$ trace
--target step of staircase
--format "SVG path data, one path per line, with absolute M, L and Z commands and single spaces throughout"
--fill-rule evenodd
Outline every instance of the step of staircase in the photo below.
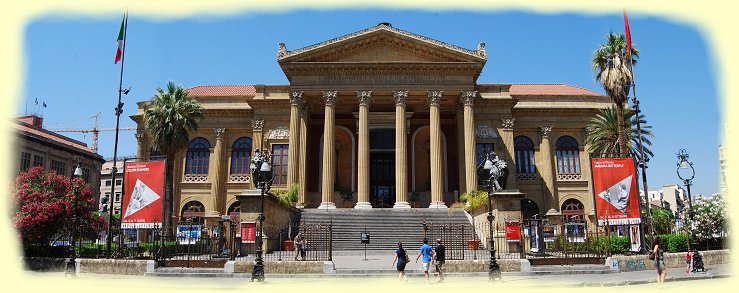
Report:
M 432 224 L 448 223 L 465 225 L 464 238 L 458 241 L 462 242 L 472 238 L 473 229 L 465 213 L 461 210 L 431 209 L 370 209 L 366 210 L 346 209 L 319 210 L 314 209 L 305 209 L 301 215 L 302 223 L 307 225 L 332 222 L 333 227 L 333 251 L 354 250 L 362 250 L 366 247 L 360 241 L 362 232 L 367 231 L 370 235 L 370 243 L 366 245 L 367 250 L 390 250 L 395 248 L 398 241 L 414 245 L 420 244 L 423 237 L 423 223 Z

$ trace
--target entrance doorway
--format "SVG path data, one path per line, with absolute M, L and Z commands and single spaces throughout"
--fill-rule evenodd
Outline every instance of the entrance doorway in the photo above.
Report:
M 394 142 L 395 129 L 373 129 L 370 132 L 370 174 L 369 182 L 370 186 L 370 202 L 373 207 L 381 208 L 386 207 L 392 207 L 395 202 L 395 140 Z
M 380 208 L 385 207 L 392 207 L 395 201 L 394 199 L 395 191 L 395 156 L 394 152 L 374 152 L 370 154 L 370 202 L 372 206 Z

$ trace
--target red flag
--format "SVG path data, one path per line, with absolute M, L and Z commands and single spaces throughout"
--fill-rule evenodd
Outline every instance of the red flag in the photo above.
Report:
M 630 56 L 632 48 L 632 46 L 630 30 L 627 13 L 625 9 L 623 10 L 624 14 L 625 33 L 626 37 L 627 47 L 626 56 Z

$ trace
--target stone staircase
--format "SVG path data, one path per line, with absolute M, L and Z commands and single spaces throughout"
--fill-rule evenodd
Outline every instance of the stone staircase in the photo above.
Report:
M 334 209 L 330 210 L 304 209 L 301 216 L 303 223 L 307 225 L 333 222 L 333 251 L 365 250 L 365 245 L 361 243 L 361 233 L 366 230 L 370 235 L 370 243 L 366 245 L 366 250 L 382 250 L 386 251 L 395 249 L 398 242 L 403 242 L 406 248 L 411 247 L 415 248 L 421 244 L 424 234 L 423 226 L 424 220 L 428 224 L 438 224 L 449 223 L 466 225 L 464 231 L 465 239 L 472 239 L 473 228 L 464 212 L 460 208 L 450 213 L 445 209 L 369 209 L 365 210 L 349 209 Z M 430 243 L 434 240 L 429 238 Z

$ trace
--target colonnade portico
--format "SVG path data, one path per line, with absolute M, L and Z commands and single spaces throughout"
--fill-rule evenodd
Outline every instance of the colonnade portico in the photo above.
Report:
M 299 115 L 300 111 L 305 111 L 310 96 L 314 106 L 319 92 L 324 111 L 323 116 L 322 148 L 320 188 L 321 202 L 318 209 L 336 209 L 334 200 L 336 172 L 343 172 L 337 169 L 336 144 L 336 107 L 340 100 L 345 113 L 348 107 L 356 108 L 358 146 L 356 150 L 357 158 L 356 163 L 358 168 L 355 175 L 357 180 L 355 209 L 371 209 L 370 154 L 370 119 L 372 102 L 379 98 L 383 100 L 387 107 L 387 98 L 392 100 L 395 109 L 394 130 L 395 134 L 394 159 L 394 202 L 391 207 L 399 209 L 411 208 L 408 198 L 409 188 L 409 151 L 408 147 L 410 119 L 406 108 L 409 97 L 409 90 L 389 91 L 381 91 L 381 95 L 377 96 L 371 91 L 357 90 L 355 104 L 347 105 L 347 91 L 314 91 L 310 92 L 294 91 L 290 93 L 291 105 L 289 147 L 289 166 L 287 187 L 296 182 L 301 184 L 299 202 L 305 202 L 305 179 L 301 179 L 307 171 L 305 156 L 306 135 L 304 125 L 307 114 Z M 442 162 L 444 156 L 441 135 L 441 112 L 440 105 L 445 91 L 425 91 L 425 100 L 419 95 L 422 91 L 415 91 L 414 97 L 416 107 L 421 98 L 428 109 L 429 144 L 430 154 L 430 201 L 429 208 L 447 208 L 444 198 L 444 173 L 442 169 L 446 164 Z M 465 143 L 473 147 L 465 147 L 465 164 L 469 166 L 461 171 L 472 176 L 466 179 L 473 188 L 476 181 L 474 151 L 474 114 L 471 101 L 476 99 L 476 91 L 461 91 L 448 101 L 457 101 L 461 98 L 465 105 L 464 120 Z M 390 129 L 391 119 L 381 125 Z

